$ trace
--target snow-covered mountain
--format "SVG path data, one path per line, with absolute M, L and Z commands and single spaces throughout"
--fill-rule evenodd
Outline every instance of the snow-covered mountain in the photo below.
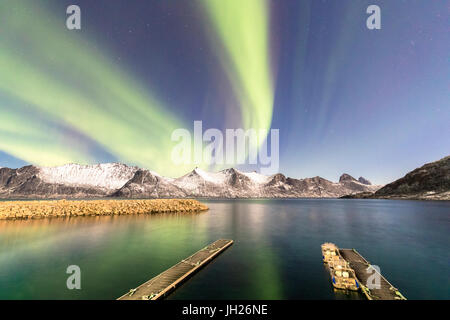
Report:
M 118 163 L 104 163 L 106 164 L 88 165 L 69 164 L 57 167 L 40 167 L 38 177 L 46 182 L 56 184 L 62 184 L 74 186 L 86 186 L 110 189 L 117 189 L 121 187 L 133 177 L 135 173 L 139 168 L 137 167 L 130 167 L 126 165 Z
M 195 197 L 218 198 L 287 198 L 310 197 L 337 197 L 362 191 L 377 190 L 380 186 L 370 186 L 359 182 L 355 179 L 335 183 L 319 177 L 302 179 L 287 178 L 281 174 L 265 176 L 255 172 L 242 172 L 233 168 L 214 173 L 209 172 L 196 168 L 191 172 L 179 178 L 173 179 L 157 176 L 145 170 L 138 171 L 133 178 L 112 195 L 118 197 L 141 198 L 168 197 Z
M 345 198 L 393 199 L 437 200 L 450 200 L 450 156 L 446 156 L 440 160 L 428 163 L 408 173 L 403 177 L 393 182 L 386 185 L 375 192 L 363 192 L 356 194 L 346 195 Z
M 0 197 L 5 198 L 54 198 L 65 197 L 69 198 L 100 197 L 108 196 L 122 186 L 133 177 L 135 173 L 139 168 L 117 163 L 106 163 L 108 164 L 88 165 L 68 164 L 63 166 L 55 167 L 48 167 L 26 166 L 18 169 L 0 168 Z
M 58 167 L 46 167 L 28 166 L 17 169 L 0 168 L 0 198 L 78 198 L 101 197 L 109 196 L 131 198 L 172 198 L 195 197 L 222 198 L 286 198 L 309 197 L 338 197 L 359 192 L 374 192 L 380 187 L 363 183 L 346 174 L 342 175 L 339 182 L 335 183 L 319 177 L 300 179 L 292 179 L 280 174 L 265 176 L 255 172 L 242 172 L 233 168 L 211 173 L 198 168 L 179 178 L 168 178 L 151 171 L 118 163 L 106 163 L 108 164 L 86 165 L 70 164 Z

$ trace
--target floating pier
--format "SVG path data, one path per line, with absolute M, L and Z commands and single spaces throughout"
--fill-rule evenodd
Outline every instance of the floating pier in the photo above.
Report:
M 362 291 L 366 297 L 370 300 L 406 300 L 406 298 L 400 293 L 398 289 L 393 286 L 389 281 L 380 274 L 380 289 L 371 289 L 367 288 L 366 284 L 368 279 L 374 272 L 379 272 L 374 269 L 374 271 L 369 273 L 367 272 L 367 268 L 371 265 L 365 258 L 354 249 L 339 249 L 340 255 L 349 263 L 351 268 L 354 270 L 358 280 L 361 286 Z
M 153 278 L 136 288 L 131 290 L 127 293 L 117 299 L 118 300 L 157 300 L 163 298 L 179 286 L 201 268 L 207 264 L 227 248 L 233 244 L 233 240 L 219 239 L 211 244 L 185 259 L 184 259 L 172 267 Z

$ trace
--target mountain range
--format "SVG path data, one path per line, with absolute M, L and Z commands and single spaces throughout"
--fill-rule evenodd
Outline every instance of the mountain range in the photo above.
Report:
M 404 199 L 427 200 L 450 200 L 450 155 L 439 160 L 424 165 L 408 173 L 403 177 L 393 182 L 386 185 L 375 192 L 365 192 L 354 194 L 348 194 L 342 198 L 363 198 Z
M 208 172 L 197 168 L 182 177 L 176 178 L 164 177 L 155 172 L 119 163 L 105 163 L 107 164 L 87 165 L 69 164 L 57 167 L 40 167 L 31 165 L 16 169 L 6 168 L 0 168 L 0 198 L 90 198 L 109 197 L 132 198 L 253 198 L 299 198 L 303 197 L 326 198 L 336 198 L 346 195 L 364 192 L 374 192 L 382 186 L 373 185 L 366 179 L 361 176 L 358 180 L 347 174 L 343 174 L 337 182 L 333 182 L 320 177 L 297 179 L 287 177 L 282 174 L 267 176 L 254 172 L 242 172 L 236 169 L 232 168 L 216 172 Z

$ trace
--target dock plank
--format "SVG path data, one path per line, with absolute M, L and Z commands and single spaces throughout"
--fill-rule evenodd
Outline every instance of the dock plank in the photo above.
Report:
M 208 263 L 226 249 L 233 244 L 233 240 L 224 239 L 220 239 L 179 262 L 170 268 L 153 278 L 136 288 L 118 298 L 118 300 L 157 300 L 165 297 L 182 283 L 190 277 L 197 271 Z
M 341 256 L 349 263 L 351 268 L 355 271 L 356 276 L 361 284 L 362 290 L 366 297 L 370 300 L 406 300 L 406 298 L 385 278 L 380 274 L 380 289 L 370 289 L 366 287 L 367 280 L 372 274 L 367 272 L 367 269 L 371 264 L 358 252 L 354 249 L 339 249 Z

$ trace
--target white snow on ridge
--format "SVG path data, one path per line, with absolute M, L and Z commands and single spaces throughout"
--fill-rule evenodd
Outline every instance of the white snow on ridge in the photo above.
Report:
M 208 172 L 203 170 L 199 168 L 196 168 L 194 171 L 201 177 L 205 180 L 209 182 L 217 184 L 221 184 L 225 182 L 226 180 L 226 175 L 225 175 L 221 172 L 215 172 L 217 173 L 212 172 Z
M 258 184 L 264 184 L 269 182 L 270 181 L 270 177 L 258 173 L 254 171 L 255 172 L 241 172 L 241 173 L 249 178 L 253 183 Z
M 56 183 L 77 186 L 88 186 L 105 188 L 110 189 L 117 189 L 121 187 L 133 177 L 138 168 L 136 167 L 130 167 L 126 165 L 118 163 L 105 163 L 107 164 L 87 165 L 69 164 L 57 167 L 40 167 L 39 177 L 44 181 L 50 183 Z
M 199 168 L 195 168 L 193 171 L 179 178 L 173 179 L 171 182 L 178 187 L 183 189 L 187 189 L 192 191 L 194 190 L 198 190 L 202 183 L 206 182 L 218 185 L 225 183 L 226 176 L 219 172 L 217 173 L 211 173 L 203 170 Z
M 172 183 L 177 186 L 184 189 L 193 190 L 197 190 L 202 184 L 207 183 L 213 184 L 219 187 L 223 187 L 227 185 L 231 174 L 230 169 L 226 169 L 218 172 L 208 172 L 203 170 L 199 168 L 195 168 L 193 171 L 179 178 L 173 180 Z M 271 177 L 260 174 L 256 172 L 243 172 L 233 169 L 238 173 L 243 175 L 249 178 L 252 184 L 256 186 L 262 186 L 270 181 Z
M 275 185 L 267 186 L 274 176 L 268 176 L 255 172 L 242 172 L 235 169 L 227 169 L 217 172 L 210 172 L 197 168 L 180 178 L 166 178 L 153 171 L 148 172 L 154 176 L 159 177 L 157 187 L 164 191 L 168 187 L 174 190 L 178 187 L 186 194 L 232 196 L 238 195 L 249 196 L 265 196 L 267 190 L 272 194 L 283 196 L 285 190 L 293 190 L 292 195 L 298 196 L 299 192 L 305 192 L 301 188 L 297 191 L 288 184 L 281 181 Z M 118 163 L 105 163 L 107 164 L 87 165 L 69 164 L 57 167 L 39 167 L 38 175 L 44 182 L 71 186 L 100 188 L 110 190 L 115 190 L 119 189 L 132 179 L 138 168 Z M 376 190 L 378 186 L 366 186 L 356 181 L 348 186 L 343 184 L 329 181 L 321 182 L 314 178 L 306 178 L 304 182 L 307 191 L 313 193 L 320 189 L 319 196 L 323 196 L 323 189 L 330 188 L 335 196 L 347 190 L 359 185 L 363 186 L 363 190 Z M 239 182 L 231 179 L 236 172 Z M 141 182 L 135 182 L 137 188 Z M 249 182 L 243 176 L 247 177 L 251 181 Z M 279 192 L 276 188 L 281 188 Z

